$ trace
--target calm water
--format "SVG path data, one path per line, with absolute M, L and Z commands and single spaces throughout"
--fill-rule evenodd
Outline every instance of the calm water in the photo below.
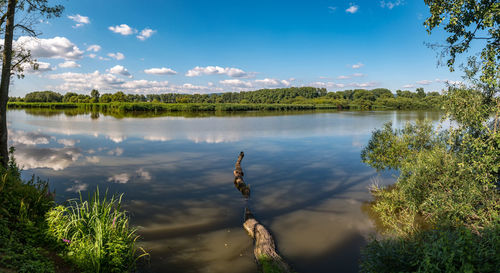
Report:
M 245 181 L 251 185 L 252 197 L 249 203 L 257 219 L 269 227 L 275 237 L 280 252 L 298 272 L 358 272 L 359 249 L 374 232 L 373 222 L 361 211 L 362 204 L 370 199 L 368 188 L 375 180 L 380 184 L 394 183 L 394 178 L 388 173 L 380 175 L 360 161 L 360 152 L 374 130 L 390 120 L 399 127 L 407 121 L 426 118 L 438 121 L 440 114 L 433 112 L 308 112 L 281 114 L 263 113 L 245 113 L 215 116 L 205 113 L 200 115 L 118 118 L 87 113 L 12 110 L 8 114 L 10 144 L 16 146 L 17 162 L 24 167 L 24 178 L 34 174 L 50 181 L 50 186 L 57 191 L 56 199 L 61 202 L 98 187 L 125 194 L 126 206 L 132 217 L 132 224 L 138 226 L 143 245 L 151 254 L 151 265 L 141 269 L 142 272 L 256 272 L 251 239 L 242 228 L 244 204 L 240 193 L 234 188 L 232 171 L 239 152 L 243 150 L 246 155 L 242 163 L 245 174 Z

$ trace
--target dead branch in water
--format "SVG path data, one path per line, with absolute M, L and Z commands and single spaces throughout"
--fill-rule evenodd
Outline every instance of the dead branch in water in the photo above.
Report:
M 241 166 L 241 162 L 244 156 L 243 150 L 240 154 L 236 163 L 234 173 L 233 171 L 234 177 L 234 184 L 237 189 L 241 192 L 244 197 L 248 199 L 250 196 L 250 187 L 244 183 L 243 176 L 244 175 Z
M 289 273 L 293 272 L 290 267 L 277 252 L 273 237 L 267 229 L 255 219 L 253 215 L 248 208 L 245 208 L 245 221 L 243 226 L 248 233 L 254 240 L 254 254 L 257 261 L 262 272 L 276 272 Z M 243 182 L 243 172 L 241 166 L 241 162 L 244 156 L 244 152 L 241 152 L 236 163 L 234 173 L 235 180 L 234 181 L 235 186 L 242 194 L 247 199 L 250 195 L 250 188 Z

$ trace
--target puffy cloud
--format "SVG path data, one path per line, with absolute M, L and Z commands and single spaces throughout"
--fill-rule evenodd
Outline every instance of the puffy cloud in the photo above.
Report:
M 86 158 L 88 162 L 95 164 L 96 164 L 100 162 L 100 158 L 97 156 L 87 156 Z
M 256 80 L 255 79 L 255 83 L 264 87 L 288 87 L 290 84 L 290 82 L 285 80 L 279 80 L 275 79 L 265 78 L 266 79 Z
M 168 81 L 158 81 L 138 80 L 133 80 L 135 81 L 130 81 L 123 84 L 121 86 L 125 89 L 137 90 L 138 89 L 146 89 L 163 88 L 168 86 Z M 162 90 L 157 90 L 160 91 Z
M 315 87 L 326 88 L 343 88 L 347 85 L 343 84 L 342 84 L 331 82 L 314 82 L 309 85 L 311 85 Z
M 358 69 L 364 66 L 364 64 L 362 63 L 359 63 L 352 65 L 353 70 L 354 69 Z
M 59 139 L 56 141 L 60 144 L 64 145 L 66 147 L 71 147 L 75 146 L 75 144 L 79 142 L 79 140 L 69 139 Z
M 185 75 L 185 76 L 192 77 L 204 75 L 226 75 L 232 77 L 247 77 L 248 73 L 238 68 L 233 68 L 227 67 L 225 68 L 217 66 L 210 66 L 204 67 L 196 66 L 196 67 L 188 71 Z
M 59 79 L 65 82 L 61 85 L 55 87 L 60 90 L 77 90 L 81 91 L 85 90 L 96 89 L 100 90 L 103 89 L 115 89 L 120 87 L 125 81 L 111 74 L 102 74 L 97 71 L 90 73 L 77 73 L 69 72 L 57 74 L 48 75 L 48 78 L 53 79 Z
M 423 80 L 415 82 L 420 85 L 428 85 L 432 83 L 432 81 L 428 80 Z
M 96 57 L 97 55 L 92 53 L 87 56 L 91 58 L 92 58 L 92 59 Z
M 349 84 L 350 86 L 357 87 L 365 88 L 378 86 L 378 83 L 374 82 L 366 82 L 364 83 L 353 83 Z
M 169 68 L 163 67 L 161 68 L 152 68 L 144 70 L 144 71 L 146 74 L 161 75 L 173 75 L 177 74 L 177 72 Z
M 37 58 L 59 58 L 68 60 L 72 60 L 81 59 L 83 56 L 83 52 L 78 47 L 65 37 L 57 37 L 46 39 L 40 39 L 33 37 L 25 36 L 21 36 L 14 44 L 15 47 L 20 47 L 26 50 L 30 51 L 32 57 Z
M 106 55 L 112 58 L 117 60 L 121 60 L 125 58 L 124 54 L 123 54 L 119 52 L 115 53 L 110 53 Z
M 73 26 L 73 28 L 77 28 L 90 23 L 89 17 L 80 15 L 81 14 L 77 14 L 75 15 L 71 15 L 67 17 L 72 20 L 77 23 L 77 24 Z
M 155 32 L 156 34 L 156 30 L 153 30 L 149 28 L 146 28 L 142 30 L 139 35 L 136 36 L 139 40 L 143 41 L 147 39 L 153 35 Z
M 74 192 L 76 193 L 87 190 L 88 186 L 88 184 L 84 183 L 79 182 L 81 181 L 75 180 L 73 185 L 65 190 L 68 192 Z
M 21 65 L 25 73 L 32 74 L 37 74 L 49 71 L 52 71 L 56 69 L 57 68 L 53 67 L 50 63 L 44 62 L 39 62 L 36 62 L 37 68 L 36 70 L 33 65 L 29 63 L 24 63 Z
M 126 173 L 120 173 L 122 174 L 117 174 L 112 176 L 108 178 L 108 181 L 111 182 L 123 184 L 127 183 L 130 179 L 130 175 Z
M 352 77 L 350 76 L 340 75 L 342 76 L 338 76 L 337 79 L 349 79 Z
M 359 10 L 359 6 L 352 4 L 349 5 L 351 6 L 347 9 L 346 10 L 347 13 L 349 13 L 353 14 L 357 12 Z
M 50 141 L 51 137 L 47 135 L 43 134 L 39 132 L 27 132 L 20 130 L 8 130 L 9 137 L 9 141 L 14 145 L 18 144 L 22 144 L 30 146 L 34 146 L 42 144 L 48 144 Z
M 249 88 L 253 87 L 252 83 L 250 82 L 243 81 L 238 79 L 229 79 L 221 81 L 220 82 L 220 83 L 226 86 L 237 87 L 245 88 Z
M 101 46 L 95 44 L 93 45 L 87 46 L 89 47 L 85 50 L 88 51 L 97 52 L 101 50 Z
M 108 151 L 109 156 L 110 155 L 121 156 L 123 154 L 124 150 L 122 148 L 118 147 L 116 149 Z
M 147 171 L 146 171 L 142 168 L 140 168 L 140 169 L 136 171 L 136 174 L 141 178 L 147 181 L 151 180 L 151 174 Z
M 60 63 L 58 66 L 62 68 L 77 68 L 82 66 L 74 61 L 65 61 L 67 62 Z
M 399 0 L 393 1 L 382 1 L 384 0 L 380 1 L 380 6 L 383 8 L 387 7 L 389 9 L 393 9 L 395 7 L 403 4 L 403 1 Z
M 31 148 L 24 145 L 17 145 L 16 148 L 16 159 L 19 164 L 23 169 L 44 168 L 48 168 L 52 169 L 56 171 L 62 170 L 66 168 L 78 160 L 78 158 L 82 155 L 79 149 L 73 148 Z
M 130 78 L 132 77 L 128 70 L 124 67 L 120 65 L 117 65 L 107 70 L 109 73 L 114 74 L 130 77 Z
M 133 34 L 137 32 L 137 30 L 132 28 L 126 24 L 120 24 L 122 25 L 112 26 L 108 27 L 108 29 L 115 33 L 118 33 L 125 36 Z

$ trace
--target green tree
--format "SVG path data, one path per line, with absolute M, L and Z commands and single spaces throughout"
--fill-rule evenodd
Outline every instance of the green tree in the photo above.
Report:
M 477 40 L 483 41 L 485 45 L 480 52 L 481 63 L 477 63 L 474 55 L 469 60 L 468 76 L 474 77 L 480 69 L 481 72 L 479 78 L 482 83 L 484 91 L 487 99 L 493 97 L 494 93 L 500 92 L 500 5 L 500 1 L 496 0 L 423 0 L 429 6 L 431 15 L 424 23 L 429 34 L 437 27 L 444 25 L 444 30 L 450 34 L 447 38 L 442 52 L 443 56 L 449 56 L 447 63 L 450 71 L 454 71 L 454 67 L 457 55 L 461 54 L 469 50 L 472 41 Z
M 94 89 L 92 89 L 91 93 L 91 97 L 95 100 L 93 101 L 96 102 L 96 103 L 100 101 L 99 100 L 100 94 L 98 90 Z

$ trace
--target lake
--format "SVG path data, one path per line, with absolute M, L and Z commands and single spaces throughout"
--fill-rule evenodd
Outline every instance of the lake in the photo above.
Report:
M 374 183 L 385 185 L 395 182 L 394 173 L 378 173 L 360 161 L 360 152 L 367 143 L 373 130 L 390 121 L 398 127 L 409 121 L 426 118 L 437 122 L 442 114 L 435 112 L 372 111 L 356 112 L 310 112 L 182 113 L 146 117 L 138 116 L 119 117 L 101 114 L 72 111 L 24 110 L 10 110 L 7 114 L 10 144 L 16 147 L 15 159 L 23 168 L 23 178 L 29 178 L 34 174 L 49 181 L 50 188 L 56 191 L 56 202 L 78 197 L 79 190 L 84 195 L 98 187 L 111 193 L 124 193 L 125 207 L 130 213 L 132 225 L 137 226 L 141 237 L 141 245 L 151 253 L 151 264 L 140 268 L 139 272 L 256 272 L 252 241 L 242 227 L 245 205 L 249 205 L 256 218 L 273 232 L 280 254 L 299 272 L 357 272 L 360 249 L 375 232 L 374 224 L 361 208 L 370 198 L 368 187 Z M 233 185 L 233 169 L 240 150 L 246 152 L 242 164 L 246 181 L 252 189 L 251 199 L 247 203 Z

